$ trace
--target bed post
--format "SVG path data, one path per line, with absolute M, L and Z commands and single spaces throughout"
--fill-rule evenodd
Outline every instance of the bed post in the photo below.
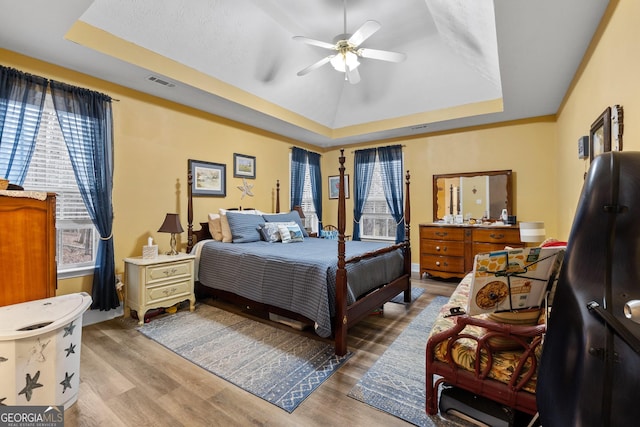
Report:
M 188 171 L 188 178 L 187 182 L 188 186 L 187 192 L 188 196 L 188 212 L 187 216 L 188 222 L 188 235 L 187 250 L 186 248 L 187 253 L 190 253 L 193 246 L 193 209 L 192 190 L 192 186 L 193 178 L 191 168 Z
M 345 229 L 346 223 L 344 180 L 344 175 L 345 169 L 344 164 L 345 160 L 344 153 L 344 149 L 340 149 L 339 166 L 339 178 L 338 225 L 338 260 L 336 276 L 336 292 L 335 345 L 335 353 L 339 356 L 345 355 L 347 351 L 347 330 L 348 326 L 347 309 L 347 277 L 345 257 Z
M 404 271 L 410 279 L 411 275 L 411 258 L 410 235 L 410 214 L 411 210 L 410 205 L 410 173 L 407 169 L 405 179 L 405 204 L 404 209 L 405 231 L 405 242 L 406 244 L 403 250 L 404 256 Z M 409 279 L 407 288 L 404 293 L 404 302 L 411 302 L 411 282 Z

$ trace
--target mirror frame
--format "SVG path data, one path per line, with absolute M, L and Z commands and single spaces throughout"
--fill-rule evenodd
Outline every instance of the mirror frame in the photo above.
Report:
M 435 222 L 442 219 L 437 217 L 438 208 L 437 204 L 438 198 L 437 196 L 438 192 L 437 179 L 444 179 L 468 177 L 485 176 L 505 175 L 507 180 L 506 184 L 507 186 L 506 190 L 507 192 L 506 208 L 510 215 L 515 215 L 512 204 L 513 198 L 512 190 L 513 186 L 512 181 L 512 170 L 496 170 L 492 171 L 485 171 L 461 173 L 456 173 L 433 175 L 432 203 L 433 209 L 433 221 Z M 497 220 L 493 217 L 492 221 Z

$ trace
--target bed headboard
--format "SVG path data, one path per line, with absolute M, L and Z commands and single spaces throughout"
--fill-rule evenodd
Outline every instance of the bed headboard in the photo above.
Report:
M 192 192 L 193 178 L 192 171 L 188 170 L 188 216 L 187 214 L 188 223 L 187 234 L 188 232 L 187 252 L 190 253 L 194 245 L 199 241 L 212 238 L 209 229 L 208 221 L 203 222 L 199 222 L 201 228 L 197 230 L 193 230 L 193 196 Z M 280 187 L 279 180 L 276 181 L 276 198 L 275 207 L 276 213 L 280 213 Z M 233 207 L 226 210 L 249 210 L 254 208 L 242 207 L 237 208 Z

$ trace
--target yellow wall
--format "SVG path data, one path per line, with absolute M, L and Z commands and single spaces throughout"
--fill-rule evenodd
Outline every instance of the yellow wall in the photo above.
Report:
M 640 56 L 638 56 L 638 40 L 640 40 L 640 27 L 637 20 L 640 15 L 640 1 L 612 0 L 607 10 L 580 70 L 575 77 L 573 87 L 566 96 L 564 104 L 559 112 L 557 124 L 559 143 L 555 152 L 558 159 L 558 175 L 556 199 L 556 214 L 559 234 L 568 237 L 583 182 L 583 176 L 589 162 L 577 159 L 577 144 L 579 136 L 588 135 L 591 123 L 598 117 L 607 106 L 622 105 L 624 113 L 623 151 L 636 151 L 640 149 L 640 122 L 637 117 L 640 106 L 640 85 L 638 81 L 640 74 Z
M 536 119 L 454 131 L 402 140 L 386 141 L 378 144 L 353 147 L 344 150 L 346 173 L 353 179 L 353 150 L 380 145 L 388 145 L 400 143 L 404 145 L 404 165 L 411 175 L 411 244 L 415 248 L 412 252 L 412 263 L 419 263 L 418 224 L 433 221 L 432 178 L 433 174 L 509 169 L 513 170 L 514 196 L 514 209 L 519 221 L 544 221 L 548 236 L 556 236 L 555 199 L 556 166 L 555 149 L 557 144 L 555 123 L 549 118 Z M 338 174 L 338 165 L 339 150 L 332 150 L 324 155 L 322 164 L 323 176 Z M 324 200 L 323 213 L 325 223 L 337 224 L 337 200 Z M 353 205 L 351 197 L 347 202 L 347 234 L 352 234 Z M 327 194 L 326 182 L 322 194 Z
M 404 145 L 405 166 L 411 173 L 411 244 L 418 248 L 418 224 L 432 220 L 432 175 L 457 172 L 506 169 L 514 170 L 514 212 L 520 221 L 540 220 L 545 222 L 548 236 L 567 239 L 583 180 L 585 162 L 577 159 L 577 138 L 588 133 L 590 125 L 606 106 L 622 104 L 625 112 L 624 150 L 638 150 L 640 126 L 634 118 L 640 101 L 640 85 L 635 83 L 640 71 L 640 63 L 634 42 L 640 39 L 640 29 L 634 18 L 640 15 L 640 1 L 613 1 L 555 122 L 554 116 L 438 133 L 345 148 L 346 172 L 353 179 L 353 151 L 359 148 L 400 143 Z M 317 151 L 323 151 L 278 136 L 43 62 L 0 49 L 0 63 L 28 72 L 106 93 L 119 101 L 113 103 L 115 151 L 114 193 L 114 238 L 117 272 L 123 272 L 123 257 L 139 255 L 148 236 L 152 236 L 164 251 L 168 250 L 169 236 L 157 232 L 166 212 L 179 212 L 185 229 L 187 222 L 186 172 L 188 158 L 227 164 L 227 198 L 195 198 L 196 222 L 205 220 L 207 212 L 230 206 L 249 206 L 267 210 L 272 209 L 276 179 L 281 183 L 281 206 L 287 210 L 289 197 L 289 149 L 293 144 Z M 253 186 L 254 197 L 240 200 L 241 192 L 235 187 L 243 182 L 232 175 L 233 152 L 256 156 L 257 180 L 248 180 Z M 337 201 L 328 199 L 327 176 L 338 174 L 339 148 L 323 152 L 322 162 L 324 205 L 324 223 L 336 224 Z M 60 280 L 58 294 L 91 290 L 91 278 Z M 351 234 L 353 205 L 351 197 L 347 202 L 347 234 Z M 186 232 L 177 240 L 182 250 L 186 244 Z M 419 252 L 414 248 L 412 261 L 418 264 Z

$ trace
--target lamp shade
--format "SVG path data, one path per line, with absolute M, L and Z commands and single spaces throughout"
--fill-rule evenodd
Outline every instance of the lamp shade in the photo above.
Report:
M 520 228 L 520 238 L 522 242 L 540 242 L 544 241 L 546 233 L 544 222 L 520 222 L 519 226 Z
M 179 215 L 176 213 L 167 213 L 164 221 L 158 232 L 173 233 L 181 233 L 184 231 L 180 223 Z

